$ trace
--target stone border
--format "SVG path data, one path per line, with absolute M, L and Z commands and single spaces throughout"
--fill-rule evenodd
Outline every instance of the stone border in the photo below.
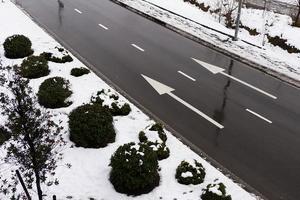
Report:
M 243 57 L 237 54 L 215 45 L 196 36 L 191 34 L 184 30 L 178 28 L 161 20 L 128 5 L 118 0 L 109 0 L 125 8 L 146 18 L 160 25 L 181 35 L 187 38 L 205 46 L 225 55 L 242 63 L 247 65 L 252 68 L 256 69 L 269 75 L 274 78 L 278 79 L 298 89 L 300 89 L 300 80 L 297 80 L 286 75 L 269 68 L 265 66 Z M 173 12 L 163 8 L 155 5 L 145 0 L 141 0 L 151 5 L 163 10 L 171 13 L 178 16 L 178 17 L 182 17 L 187 20 L 194 22 L 203 27 L 227 36 L 231 38 L 233 37 L 229 35 L 221 32 L 209 27 L 203 25 L 199 23 L 184 17 Z M 259 47 L 248 42 L 244 41 L 242 41 L 248 44 L 256 47 L 259 48 Z

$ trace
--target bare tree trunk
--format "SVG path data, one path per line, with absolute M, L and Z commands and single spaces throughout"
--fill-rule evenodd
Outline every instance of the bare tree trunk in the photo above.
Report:
M 36 182 L 36 186 L 38 194 L 38 196 L 39 200 L 42 200 L 43 198 L 43 194 L 41 188 L 41 182 L 38 170 L 34 170 L 35 172 Z
M 295 25 L 298 25 L 299 21 L 300 13 L 300 3 L 299 1 L 298 12 L 298 13 L 296 17 Z
M 37 191 L 39 200 L 41 200 L 43 199 L 43 195 L 41 187 L 41 181 L 38 167 L 37 166 L 36 154 L 36 150 L 32 141 L 29 135 L 27 134 L 26 133 L 25 140 L 26 140 L 28 144 L 30 149 L 32 162 L 34 170 L 34 172 L 36 180 L 35 179 Z

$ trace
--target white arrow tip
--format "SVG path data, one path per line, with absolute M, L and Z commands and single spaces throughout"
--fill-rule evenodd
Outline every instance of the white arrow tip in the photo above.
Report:
M 215 74 L 219 73 L 224 71 L 225 69 L 215 66 L 205 62 L 199 60 L 194 58 L 190 58 L 192 59 L 196 62 L 201 65 L 212 73 Z
M 144 79 L 157 91 L 160 95 L 168 93 L 172 93 L 170 92 L 174 91 L 174 89 L 157 81 L 146 76 L 142 74 L 141 74 Z

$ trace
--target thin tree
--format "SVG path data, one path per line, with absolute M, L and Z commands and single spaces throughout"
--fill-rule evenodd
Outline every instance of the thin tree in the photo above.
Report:
M 238 7 L 238 5 L 236 1 L 234 0 L 218 0 L 217 5 L 219 8 L 217 9 L 219 13 L 219 23 L 221 20 L 221 16 L 225 17 L 225 23 L 226 27 L 231 28 L 235 27 L 233 25 L 234 23 L 233 16 L 232 16 L 234 12 Z
M 52 116 L 47 112 L 43 111 L 39 106 L 31 88 L 28 85 L 29 81 L 21 77 L 16 66 L 12 68 L 9 67 L 4 69 L 0 69 L 3 72 L 9 72 L 1 78 L 2 86 L 6 86 L 8 91 L 0 93 L 0 107 L 3 116 L 7 116 L 8 119 L 4 125 L 11 135 L 12 139 L 8 146 L 5 161 L 15 163 L 20 171 L 24 175 L 24 180 L 30 189 L 35 182 L 38 198 L 39 200 L 43 200 L 43 193 L 41 184 L 46 182 L 50 176 L 54 174 L 58 157 L 57 148 L 62 145 L 64 141 L 59 133 L 61 132 L 61 127 L 57 126 L 51 119 Z M 9 183 L 7 187 L 12 187 Z
M 300 26 L 299 22 L 300 24 L 299 20 L 300 16 L 300 0 L 297 0 L 297 3 L 298 11 L 295 22 L 296 27 L 297 25 Z

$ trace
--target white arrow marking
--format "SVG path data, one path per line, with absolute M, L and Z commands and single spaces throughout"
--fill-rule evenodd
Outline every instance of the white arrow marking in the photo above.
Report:
M 142 74 L 142 77 L 157 91 L 160 95 L 164 94 L 168 94 L 175 90 L 175 89 L 172 88 L 157 81 L 146 76 Z
M 165 94 L 167 94 L 190 109 L 199 115 L 213 124 L 219 128 L 223 130 L 224 126 L 214 120 L 202 112 L 185 101 L 174 94 L 173 95 L 172 91 L 176 90 L 172 88 L 157 81 L 146 76 L 142 74 L 142 76 L 160 95 Z
M 205 62 L 199 60 L 194 58 L 192 58 L 193 60 L 208 70 L 212 73 L 215 74 L 219 73 L 232 79 L 242 84 L 267 96 L 274 99 L 277 99 L 277 97 L 256 87 L 250 84 L 235 77 L 225 73 L 225 69 L 215 66 Z
M 82 14 L 82 12 L 80 10 L 76 9 L 74 9 L 77 13 Z

